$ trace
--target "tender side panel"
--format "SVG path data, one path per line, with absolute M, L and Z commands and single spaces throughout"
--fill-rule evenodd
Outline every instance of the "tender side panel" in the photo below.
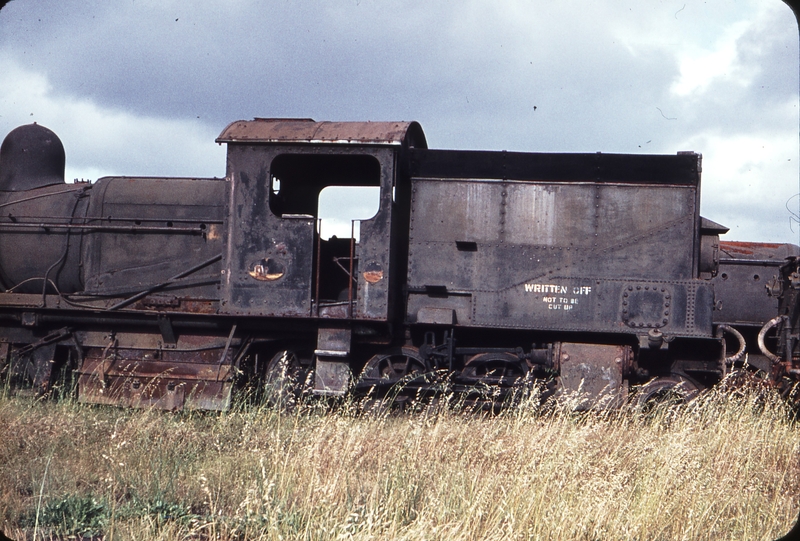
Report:
M 696 279 L 696 259 L 692 251 L 697 233 L 697 175 L 672 183 L 625 182 L 580 180 L 554 182 L 416 177 L 412 181 L 413 193 L 410 232 L 408 320 L 419 323 L 437 323 L 454 318 L 458 325 L 579 331 L 646 333 L 650 328 L 681 336 L 710 336 L 713 292 L 709 284 Z

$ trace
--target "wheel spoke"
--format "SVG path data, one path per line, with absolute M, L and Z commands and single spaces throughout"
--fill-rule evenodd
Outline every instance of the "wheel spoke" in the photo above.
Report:
M 466 392 L 466 403 L 473 407 L 498 411 L 509 404 L 525 395 L 530 389 L 527 383 L 527 366 L 518 356 L 511 353 L 486 353 L 473 356 L 466 362 L 460 376 L 467 382 L 471 389 Z
M 407 402 L 410 397 L 416 394 L 419 385 L 407 386 L 429 371 L 424 361 L 416 348 L 411 347 L 393 348 L 386 352 L 375 355 L 364 366 L 356 387 L 362 391 L 367 391 L 371 399 L 379 399 L 390 398 L 393 404 L 397 405 Z

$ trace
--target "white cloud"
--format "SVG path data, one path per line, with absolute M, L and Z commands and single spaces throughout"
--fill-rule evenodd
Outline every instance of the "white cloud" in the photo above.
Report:
M 682 53 L 679 58 L 680 76 L 672 85 L 671 91 L 678 96 L 685 96 L 704 92 L 715 79 L 722 78 L 727 80 L 728 84 L 736 83 L 742 85 L 750 84 L 746 72 L 742 71 L 738 64 L 737 40 L 747 31 L 752 23 L 746 22 L 740 22 L 729 27 L 711 49 L 696 49 Z
M 373 218 L 379 209 L 380 199 L 379 187 L 329 186 L 320 192 L 318 203 L 319 205 L 318 218 L 322 220 L 322 232 L 323 238 L 329 238 L 334 235 L 340 238 L 350 238 L 352 220 L 360 221 Z M 355 238 L 359 240 L 359 223 L 355 223 Z
M 800 191 L 797 182 L 798 137 L 771 133 L 731 134 L 709 132 L 698 134 L 684 142 L 684 148 L 703 148 L 703 164 L 701 209 L 704 216 L 731 228 L 731 239 L 765 242 L 787 242 L 800 243 L 797 226 L 793 230 L 790 224 L 791 215 L 787 207 L 787 203 L 797 207 L 797 200 L 792 198 Z M 795 178 L 793 183 L 785 180 Z
M 99 106 L 89 99 L 62 95 L 54 92 L 45 75 L 24 68 L 8 56 L 0 55 L 0 103 L 0 138 L 19 125 L 38 122 L 52 130 L 62 139 L 67 157 L 66 179 L 81 178 L 95 180 L 99 177 L 108 175 L 179 176 L 225 176 L 225 149 L 212 142 L 219 131 L 198 121 L 138 116 L 122 110 Z

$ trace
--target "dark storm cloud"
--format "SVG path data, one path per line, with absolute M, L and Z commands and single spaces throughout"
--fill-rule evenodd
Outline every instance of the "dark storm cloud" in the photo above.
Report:
M 753 211 L 765 215 L 746 237 L 751 240 L 794 239 L 785 222 L 784 200 L 797 191 L 797 29 L 790 12 L 779 0 L 580 1 L 428 2 L 355 0 L 338 2 L 227 0 L 204 4 L 181 1 L 84 2 L 15 0 L 0 12 L 0 65 L 8 79 L 0 78 L 0 127 L 3 132 L 33 119 L 56 130 L 63 137 L 74 176 L 108 174 L 223 175 L 225 150 L 213 144 L 214 137 L 233 119 L 258 117 L 310 117 L 320 120 L 420 120 L 433 147 L 553 151 L 673 153 L 683 149 L 705 153 L 703 212 L 730 225 Z
M 304 4 L 223 2 L 202 10 L 189 4 L 132 2 L 120 4 L 41 3 L 36 10 L 22 3 L 8 14 L 5 26 L 16 25 L 0 43 L 31 67 L 46 71 L 56 92 L 88 97 L 98 104 L 143 115 L 201 118 L 221 126 L 234 118 L 258 116 L 310 116 L 340 119 L 420 119 L 444 134 L 443 146 L 499 148 L 528 146 L 598 149 L 616 134 L 608 126 L 625 124 L 627 116 L 655 113 L 656 98 L 649 89 L 663 87 L 675 73 L 675 62 L 658 51 L 634 57 L 601 26 L 587 24 L 583 12 L 553 10 L 537 13 L 523 3 L 516 14 L 500 10 L 493 3 L 442 3 L 423 7 L 409 3 L 318 3 Z M 552 28 L 553 17 L 564 21 L 561 28 Z

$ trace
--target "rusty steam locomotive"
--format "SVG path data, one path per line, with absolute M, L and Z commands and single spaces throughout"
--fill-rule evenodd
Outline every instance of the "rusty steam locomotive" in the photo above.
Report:
M 666 155 L 573 154 L 430 150 L 420 125 L 414 122 L 318 122 L 294 119 L 257 119 L 230 123 L 216 141 L 228 145 L 226 178 L 105 177 L 93 183 L 64 183 L 65 149 L 54 132 L 35 124 L 19 127 L 6 136 L 0 155 L 0 369 L 11 387 L 46 392 L 64 378 L 73 380 L 79 400 L 95 403 L 181 408 L 226 409 L 242 384 L 256 382 L 272 400 L 292 400 L 304 393 L 336 397 L 349 393 L 401 400 L 411 395 L 446 391 L 472 398 L 506 399 L 539 383 L 547 393 L 577 393 L 580 407 L 616 407 L 633 397 L 642 403 L 668 393 L 688 398 L 744 365 L 787 387 L 797 380 L 795 294 L 797 271 L 783 265 L 800 254 L 798 246 L 720 242 L 726 228 L 699 215 L 701 156 L 691 152 Z M 323 238 L 318 213 L 319 192 L 329 186 L 371 186 L 380 193 L 376 215 L 353 223 L 350 236 Z

